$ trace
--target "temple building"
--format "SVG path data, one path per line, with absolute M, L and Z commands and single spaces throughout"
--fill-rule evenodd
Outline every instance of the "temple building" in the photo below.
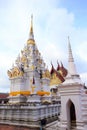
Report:
M 6 102 L 0 104 L 0 126 L 1 130 L 7 129 L 8 130 L 38 130 L 42 129 L 49 130 L 55 129 L 56 130 L 87 130 L 87 90 L 82 82 L 78 73 L 77 73 L 72 52 L 69 36 L 68 39 L 68 65 L 67 70 L 64 66 L 62 62 L 60 63 L 57 62 L 57 68 L 54 67 L 53 63 L 51 63 L 51 70 L 48 69 L 39 51 L 34 38 L 33 25 L 33 16 L 31 16 L 31 22 L 29 34 L 29 37 L 26 44 L 16 59 L 15 62 L 12 66 L 7 72 L 9 78 L 10 84 L 10 92 L 7 98 Z

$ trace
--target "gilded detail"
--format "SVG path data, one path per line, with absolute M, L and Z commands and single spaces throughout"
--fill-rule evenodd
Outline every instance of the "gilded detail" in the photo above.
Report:
M 30 87 L 32 88 L 32 94 L 34 94 L 34 91 L 36 87 L 34 86 Z
M 27 39 L 27 44 L 30 44 L 35 45 L 35 41 L 33 39 L 29 39 L 28 41 Z
M 8 70 L 7 73 L 10 79 L 11 78 L 16 77 L 23 76 L 24 72 L 19 69 L 18 67 L 15 67 L 11 69 L 11 71 Z
M 57 85 L 63 82 L 57 77 L 55 73 L 53 73 L 51 77 L 50 83 L 50 87 L 52 85 Z
M 42 75 L 43 78 L 51 78 L 51 76 L 49 70 L 46 70 Z
M 27 62 L 27 60 L 26 56 L 23 55 L 21 58 L 21 62 L 23 63 Z
M 33 66 L 32 64 L 30 67 L 31 70 L 34 70 L 35 68 L 34 64 Z
M 12 76 L 12 75 L 11 71 L 8 70 L 7 73 L 10 79 Z

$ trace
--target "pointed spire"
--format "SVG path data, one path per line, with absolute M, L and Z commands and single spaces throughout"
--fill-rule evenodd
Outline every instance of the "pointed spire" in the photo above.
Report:
M 27 40 L 27 44 L 35 44 L 33 31 L 33 15 L 31 15 L 31 22 L 29 35 L 29 39 Z
M 71 47 L 69 36 L 68 37 L 68 55 L 69 53 L 68 62 L 68 70 L 71 75 L 77 75 L 76 68 L 75 63 L 74 65 L 74 60 Z
M 31 15 L 31 23 L 30 30 L 30 34 L 28 35 L 33 36 L 34 39 L 33 30 L 33 15 Z
M 29 35 L 31 40 L 31 35 L 34 40 L 33 28 L 33 15 L 31 15 L 31 23 L 30 30 L 30 34 Z
M 68 49 L 69 57 L 68 61 L 70 62 L 74 62 L 73 55 L 72 56 L 72 51 L 70 41 L 69 35 L 68 37 Z

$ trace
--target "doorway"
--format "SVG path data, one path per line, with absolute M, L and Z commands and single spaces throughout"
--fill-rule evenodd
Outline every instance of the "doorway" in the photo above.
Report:
M 69 100 L 67 104 L 67 119 L 69 128 L 72 127 L 76 127 L 76 115 L 75 106 L 71 100 Z
M 76 126 L 76 118 L 75 107 L 73 103 L 71 101 L 70 108 L 70 121 L 71 127 L 74 126 Z

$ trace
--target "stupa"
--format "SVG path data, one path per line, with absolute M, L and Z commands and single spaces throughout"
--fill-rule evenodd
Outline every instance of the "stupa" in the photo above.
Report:
M 36 102 L 39 103 L 40 101 L 40 96 L 46 96 L 50 97 L 50 89 L 49 85 L 50 81 L 50 73 L 48 69 L 47 70 L 46 65 L 44 61 L 41 56 L 41 54 L 38 49 L 34 39 L 33 26 L 33 16 L 31 16 L 31 23 L 29 37 L 27 41 L 27 43 L 21 51 L 21 55 L 18 55 L 18 56 L 15 62 L 15 66 L 14 64 L 11 69 L 7 72 L 11 83 L 10 90 L 9 103 L 16 103 L 31 102 L 31 96 L 33 97 L 32 102 Z M 50 98 L 45 99 L 48 100 L 49 100 L 50 103 Z

